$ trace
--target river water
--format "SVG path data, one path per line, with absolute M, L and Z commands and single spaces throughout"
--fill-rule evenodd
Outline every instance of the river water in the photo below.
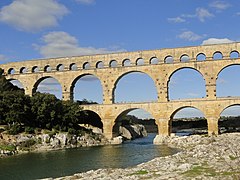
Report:
M 146 162 L 156 157 L 169 155 L 173 154 L 177 152 L 177 150 L 161 145 L 153 145 L 152 143 L 154 138 L 156 134 L 149 134 L 147 138 L 142 138 L 132 141 L 126 142 L 120 145 L 110 145 L 98 147 L 77 148 L 73 149 L 60 150 L 47 152 L 35 153 L 29 153 L 6 158 L 0 159 L 0 180 L 29 179 L 36 179 L 50 177 L 57 177 L 69 175 L 80 172 L 102 168 L 124 168 L 133 166 L 141 163 Z

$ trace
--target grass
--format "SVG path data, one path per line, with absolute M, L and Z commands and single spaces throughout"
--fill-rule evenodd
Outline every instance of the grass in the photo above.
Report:
M 0 150 L 13 151 L 17 148 L 13 145 L 0 145 Z
M 140 171 L 136 171 L 135 173 L 129 174 L 132 175 L 143 175 L 148 174 L 148 171 L 146 170 L 138 170 Z
M 231 155 L 229 155 L 229 158 L 232 160 L 234 160 L 238 158 Z

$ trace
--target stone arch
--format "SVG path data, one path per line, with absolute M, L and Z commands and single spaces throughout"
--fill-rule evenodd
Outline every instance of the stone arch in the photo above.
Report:
M 131 66 L 131 62 L 130 59 L 124 59 L 122 63 L 122 66 Z
M 89 62 L 85 62 L 83 65 L 83 69 L 90 69 L 90 63 Z
M 145 79 L 146 78 L 149 81 L 151 90 L 155 92 L 155 93 L 156 94 L 151 96 L 151 100 L 149 101 L 157 101 L 157 92 L 156 83 L 155 85 L 154 80 L 148 73 L 141 71 L 133 70 L 135 71 L 131 71 L 123 73 L 120 75 L 119 75 L 114 84 L 114 87 L 112 91 L 112 97 L 113 103 L 118 103 L 119 100 L 116 101 L 116 94 L 117 86 L 119 82 L 123 77 L 131 74 L 132 73 L 138 73 L 142 75 L 146 75 Z M 148 86 L 143 84 L 142 83 L 142 80 L 141 83 L 144 87 L 142 88 L 148 88 Z M 132 82 L 137 83 L 137 85 L 139 84 L 138 81 L 134 81 L 136 80 L 130 82 L 134 83 Z M 138 101 L 141 102 L 145 102 L 143 101 L 147 102 L 148 101 L 144 100 L 142 101 Z M 144 91 L 143 90 L 143 89 L 139 89 L 140 90 Z M 137 96 L 137 94 L 134 95 Z M 141 98 L 143 98 L 142 96 Z M 136 102 L 138 102 L 137 100 Z
M 25 67 L 21 67 L 20 70 L 20 74 L 27 73 L 27 68 Z
M 102 133 L 103 129 L 103 124 L 102 119 L 98 113 L 94 111 L 85 109 L 81 111 L 85 112 L 85 116 L 84 114 L 81 118 L 81 122 L 80 126 L 88 129 L 92 129 L 94 133 L 95 132 L 100 133 Z M 96 128 L 102 129 L 101 130 L 101 132 L 97 129 Z
M 84 78 L 85 78 L 84 81 L 89 82 L 96 80 L 98 81 L 97 87 L 96 88 L 96 83 L 92 86 L 95 86 L 91 89 L 85 90 L 85 92 L 86 92 L 94 99 L 89 99 L 94 103 L 96 102 L 102 104 L 103 102 L 103 91 L 102 82 L 100 78 L 97 75 L 88 73 L 84 73 L 76 77 L 75 78 L 72 82 L 70 88 L 71 99 L 74 100 L 81 100 L 85 101 L 86 100 L 90 100 L 85 97 L 82 99 L 78 99 L 75 97 L 74 90 L 78 81 L 83 79 Z M 97 98 L 93 98 L 93 95 L 98 95 Z M 85 88 L 89 86 L 87 84 Z M 91 94 L 91 91 L 95 91 L 93 92 Z M 98 102 L 95 100 L 98 99 Z M 100 92 L 97 91 L 100 90 Z
M 44 68 L 44 72 L 51 72 L 52 70 L 50 66 L 51 65 L 46 65 Z
M 118 131 L 120 125 L 126 124 L 127 119 L 121 119 L 123 118 L 127 118 L 134 120 L 136 119 L 134 118 L 130 118 L 135 116 L 137 118 L 136 120 L 140 118 L 141 117 L 138 117 L 134 115 L 129 114 L 131 112 L 137 110 L 142 110 L 140 111 L 145 112 L 150 116 L 148 120 L 146 120 L 146 121 L 150 120 L 148 121 L 154 121 L 155 129 L 156 129 L 156 133 L 158 134 L 158 130 L 156 122 L 156 120 L 153 116 L 152 113 L 147 110 L 143 108 L 135 107 L 131 108 L 127 108 L 124 110 L 121 109 L 121 112 L 117 114 L 115 118 L 114 119 L 114 124 L 112 128 L 112 136 L 115 137 L 120 135 Z M 138 124 L 140 122 L 131 122 L 134 124 Z M 143 118 L 145 117 L 141 118 L 143 120 L 146 118 Z M 143 122 L 142 124 L 144 124 Z M 127 116 L 128 115 L 128 118 Z
M 159 59 L 156 57 L 152 57 L 151 59 L 150 57 L 149 64 L 158 64 L 159 63 Z
M 9 68 L 7 72 L 9 73 L 7 74 L 15 74 L 15 69 L 13 68 Z
M 196 57 L 197 62 L 198 61 L 202 61 L 206 60 L 206 55 L 203 53 L 199 53 Z
M 136 65 L 139 66 L 144 65 L 144 59 L 142 58 L 138 58 L 136 61 Z
M 238 86 L 240 78 L 239 79 L 240 71 L 240 64 L 238 63 L 234 63 L 225 66 L 220 69 L 217 75 L 216 82 L 216 96 L 219 97 L 238 96 L 240 96 L 240 91 L 239 93 L 240 88 Z M 229 88 L 231 88 L 231 91 L 229 91 Z M 223 76 L 223 77 L 220 76 L 224 75 Z M 228 93 L 232 92 L 231 93 L 231 94 Z
M 206 97 L 206 84 L 205 79 L 202 73 L 198 70 L 192 67 L 183 67 L 176 69 L 172 72 L 170 74 L 168 78 L 167 84 L 168 96 L 168 100 L 173 99 L 171 100 L 176 99 L 181 99 L 198 98 L 202 98 Z M 188 70 L 186 69 L 191 70 L 193 70 L 193 73 L 197 75 L 196 77 L 192 76 L 189 80 L 194 81 L 193 77 L 198 79 L 195 80 L 203 80 L 201 85 L 200 83 L 200 85 L 202 89 L 201 88 L 199 92 L 198 89 L 199 91 L 199 88 L 194 90 L 198 91 L 198 92 L 198 93 L 203 91 L 205 92 L 198 95 L 195 92 L 195 96 L 193 92 L 190 92 L 193 94 L 189 94 L 190 97 L 185 98 L 181 98 L 177 97 L 172 99 L 171 97 L 170 99 L 170 94 L 173 93 L 169 91 L 171 91 L 170 84 L 171 86 L 170 82 L 172 77 L 177 73 L 183 70 Z M 179 85 L 178 87 L 184 88 L 186 87 Z M 187 83 L 193 85 L 196 84 L 194 83 Z M 186 74 L 189 72 L 183 72 Z M 183 76 L 185 77 L 189 77 L 191 76 Z M 195 88 L 197 88 L 198 87 L 194 87 Z M 190 71 L 189 73 L 191 73 Z M 193 87 L 192 85 L 192 87 L 193 89 Z
M 213 56 L 213 60 L 218 60 L 223 59 L 223 54 L 219 51 L 215 51 L 217 52 L 214 52 Z
M 78 68 L 76 63 L 71 63 L 69 66 L 69 70 L 74 71 L 76 71 Z
M 56 68 L 57 71 L 63 71 L 64 69 L 64 65 L 62 64 L 58 64 Z
M 6 80 L 8 81 L 13 84 L 13 85 L 18 87 L 19 88 L 24 90 L 25 92 L 25 88 L 23 84 L 20 80 L 11 78 L 11 79 Z
M 190 57 L 186 54 L 183 54 L 180 58 L 180 62 L 189 62 L 190 61 Z
M 239 58 L 239 52 L 235 50 L 234 50 L 230 52 L 230 58 L 233 59 Z
M 96 68 L 101 69 L 99 68 L 104 68 L 104 64 L 103 61 L 98 61 L 96 64 Z
M 109 63 L 109 67 L 117 67 L 118 65 L 117 61 L 115 60 L 111 60 Z
M 46 84 L 50 86 L 46 87 L 43 86 L 42 88 L 43 88 L 41 93 L 45 93 L 48 92 L 46 93 L 52 92 L 50 91 L 57 93 L 55 92 L 60 91 L 56 94 L 54 94 L 58 99 L 62 99 L 62 86 L 59 81 L 59 80 L 54 77 L 50 76 L 46 76 L 39 78 L 35 83 L 32 90 L 32 94 L 36 93 L 38 90 L 40 84 L 45 81 Z M 46 82 L 47 79 L 51 79 L 48 81 L 54 81 L 52 82 Z M 54 93 L 49 93 L 52 94 Z
M 174 63 L 174 59 L 173 56 L 169 55 L 164 58 L 164 62 L 168 64 L 173 63 Z
M 34 66 L 32 69 L 32 73 L 36 73 L 39 72 L 39 67 L 38 66 Z
M 203 110 L 201 110 L 201 108 L 193 106 L 184 106 L 174 109 L 174 110 L 170 116 L 169 127 L 169 131 L 181 136 L 182 135 L 201 134 L 203 133 L 206 134 L 208 133 L 208 124 Z M 174 117 L 179 113 L 180 114 L 178 117 Z M 190 112 L 186 112 L 187 109 Z M 183 112 L 185 109 L 185 113 Z M 182 115 L 181 113 L 182 110 Z
M 218 127 L 219 133 L 225 133 L 236 132 L 240 132 L 240 103 L 233 103 L 235 104 L 228 105 L 223 108 L 220 114 L 220 117 L 218 121 Z

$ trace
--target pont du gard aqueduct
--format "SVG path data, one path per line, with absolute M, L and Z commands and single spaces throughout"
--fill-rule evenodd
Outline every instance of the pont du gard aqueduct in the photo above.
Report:
M 14 62 L 0 65 L 4 72 L 5 77 L 9 80 L 19 80 L 22 84 L 27 95 L 31 95 L 35 93 L 40 82 L 47 78 L 52 77 L 60 82 L 62 89 L 62 99 L 65 100 L 73 99 L 73 89 L 77 80 L 86 75 L 94 75 L 100 80 L 102 87 L 103 104 L 98 104 L 82 105 L 83 109 L 92 111 L 99 115 L 103 124 L 103 132 L 107 138 L 111 139 L 113 135 L 112 131 L 116 118 L 132 110 L 141 108 L 151 113 L 158 127 L 158 134 L 165 136 L 170 135 L 173 116 L 182 108 L 191 107 L 198 109 L 202 112 L 207 120 L 208 126 L 208 135 L 218 134 L 218 122 L 221 112 L 231 106 L 240 104 L 240 97 L 216 97 L 216 81 L 220 72 L 225 68 L 234 65 L 240 64 L 240 43 L 236 42 L 235 43 L 189 47 L 129 52 L 73 57 L 66 57 Z M 155 85 L 158 97 L 156 102 L 126 103 L 115 103 L 114 98 L 114 92 L 117 82 L 125 75 L 132 72 L 139 72 L 144 73 L 151 77 Z M 174 73 L 183 68 L 190 68 L 200 73 L 205 82 L 206 96 L 201 98 L 194 99 L 174 100 L 169 99 L 168 85 L 171 77 Z

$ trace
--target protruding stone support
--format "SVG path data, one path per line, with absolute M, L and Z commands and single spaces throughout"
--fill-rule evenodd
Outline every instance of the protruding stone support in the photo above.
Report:
M 165 118 L 163 118 L 158 120 L 157 119 L 156 123 L 158 127 L 158 134 L 162 136 L 169 136 L 171 132 L 171 127 L 169 119 Z
M 71 100 L 72 96 L 71 97 L 71 92 L 64 91 L 63 93 L 62 91 L 62 100 L 67 101 L 67 100 Z
M 206 98 L 209 99 L 216 99 L 216 84 L 206 84 Z
M 207 117 L 208 127 L 208 135 L 218 135 L 218 119 L 220 118 L 216 117 Z

